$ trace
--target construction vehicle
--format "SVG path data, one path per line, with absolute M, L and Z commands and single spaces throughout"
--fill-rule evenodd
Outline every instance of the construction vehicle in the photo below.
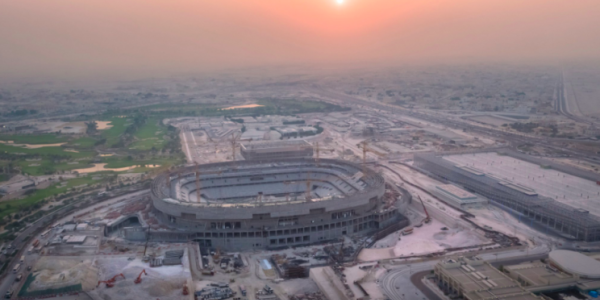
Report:
M 98 287 L 101 283 L 105 283 L 106 285 L 106 287 L 110 288 L 114 286 L 114 283 L 119 276 L 123 277 L 124 280 L 125 278 L 125 276 L 121 273 L 116 275 L 110 279 L 105 281 L 98 281 Z
M 189 290 L 187 286 L 187 285 L 184 284 L 183 287 L 182 295 L 187 295 L 189 294 Z
M 211 270 L 203 269 L 201 272 L 202 275 L 210 276 L 214 276 L 214 272 Z
M 143 269 L 135 280 L 134 283 L 137 284 L 141 283 L 142 279 L 141 278 L 142 274 L 145 274 L 147 277 L 148 275 L 145 270 L 146 269 Z
M 105 283 L 107 288 L 112 288 L 114 285 L 114 283 L 110 281 L 98 281 L 98 285 L 96 286 L 100 286 L 101 283 Z
M 221 252 L 220 254 L 220 250 L 221 249 L 217 248 L 213 256 L 213 262 L 214 264 L 218 264 L 220 262 Z
M 417 196 L 421 202 L 425 213 L 426 214 L 426 218 L 422 221 L 424 224 L 427 224 L 431 222 L 431 220 L 430 215 L 429 215 L 425 205 L 423 201 L 419 195 L 417 195 Z

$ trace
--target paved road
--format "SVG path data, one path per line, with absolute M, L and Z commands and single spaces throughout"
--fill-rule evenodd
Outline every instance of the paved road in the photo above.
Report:
M 3 297 L 9 289 L 14 292 L 13 299 L 18 292 L 18 290 L 30 272 L 26 271 L 26 266 L 33 266 L 39 258 L 39 254 L 27 254 L 26 249 L 29 248 L 35 239 L 39 239 L 42 244 L 47 240 L 38 236 L 37 236 L 25 242 L 26 237 L 38 230 L 44 229 L 53 223 L 59 222 L 63 222 L 71 218 L 74 213 L 79 214 L 93 209 L 98 206 L 116 202 L 133 197 L 145 197 L 149 192 L 149 190 L 141 190 L 96 203 L 86 208 L 77 210 L 58 221 L 53 221 L 53 217 L 58 214 L 71 208 L 71 205 L 56 211 L 41 218 L 32 225 L 19 234 L 12 244 L 17 249 L 23 249 L 22 254 L 19 255 L 25 256 L 25 267 L 21 267 L 19 271 L 15 273 L 12 271 L 13 267 L 17 262 L 13 262 L 7 271 L 5 276 L 0 283 L 0 297 Z M 20 283 L 15 281 L 16 277 L 19 273 L 23 274 L 23 279 Z

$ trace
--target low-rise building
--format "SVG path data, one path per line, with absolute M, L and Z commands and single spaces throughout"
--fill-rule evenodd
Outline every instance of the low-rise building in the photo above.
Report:
M 313 146 L 304 140 L 293 140 L 291 141 L 261 142 L 257 143 L 242 143 L 240 147 L 241 155 L 247 160 L 267 160 L 292 158 L 309 158 L 313 156 Z
M 451 184 L 444 184 L 440 185 L 437 185 L 432 192 L 446 202 L 451 205 L 455 207 L 462 208 L 474 207 L 483 205 L 487 203 L 487 200 L 483 199 L 456 186 Z
M 456 259 L 447 259 L 438 263 L 434 269 L 435 280 L 439 288 L 452 299 L 459 298 L 470 300 L 499 299 L 506 300 L 535 300 L 540 298 L 536 296 L 507 275 L 486 262 L 477 257 L 460 257 Z

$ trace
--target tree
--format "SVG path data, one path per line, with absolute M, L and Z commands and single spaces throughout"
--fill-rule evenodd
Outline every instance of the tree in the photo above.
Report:
M 86 132 L 88 134 L 93 134 L 97 132 L 97 123 L 94 121 L 90 121 L 85 123 L 87 127 Z

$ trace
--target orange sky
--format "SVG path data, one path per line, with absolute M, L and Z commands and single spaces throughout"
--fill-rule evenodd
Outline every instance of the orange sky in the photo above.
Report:
M 346 0 L 344 5 L 337 5 L 334 0 L 53 0 L 0 0 L 0 77 L 40 76 L 66 76 L 124 74 L 145 76 L 236 67 L 285 64 L 378 62 L 400 63 L 411 62 L 443 62 L 457 59 L 479 61 L 552 61 L 600 59 L 600 6 L 598 0 Z

